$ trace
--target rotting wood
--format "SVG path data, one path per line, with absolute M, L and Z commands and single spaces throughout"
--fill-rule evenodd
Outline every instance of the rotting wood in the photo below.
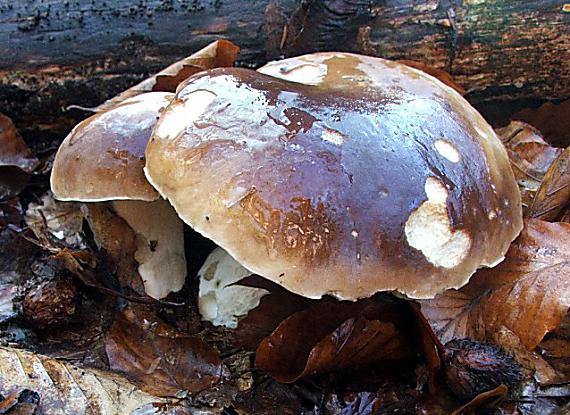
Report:
M 238 65 L 257 66 L 268 60 L 318 50 L 345 50 L 397 59 L 410 59 L 448 70 L 468 92 L 467 97 L 476 104 L 492 100 L 537 99 L 562 99 L 570 97 L 570 13 L 564 9 L 565 0 L 530 0 L 523 2 L 512 0 L 305 0 L 270 0 L 248 1 L 206 0 L 183 1 L 151 0 L 141 2 L 89 0 L 61 1 L 0 1 L 0 109 L 14 120 L 27 139 L 41 137 L 42 130 L 59 135 L 66 133 L 85 113 L 77 110 L 63 111 L 70 105 L 93 107 L 154 72 L 220 38 L 230 39 L 241 47 Z

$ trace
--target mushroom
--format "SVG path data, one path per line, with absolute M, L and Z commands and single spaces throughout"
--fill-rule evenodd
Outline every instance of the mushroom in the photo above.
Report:
M 307 298 L 331 295 L 340 299 L 355 300 L 382 291 L 395 291 L 412 298 L 431 298 L 442 291 L 463 286 L 478 268 L 495 266 L 523 227 L 520 195 L 503 145 L 481 115 L 454 90 L 419 70 L 387 60 L 344 53 L 319 53 L 269 64 L 259 72 L 236 68 L 217 69 L 194 75 L 178 88 L 177 94 L 161 116 L 146 150 L 146 176 L 163 197 L 168 199 L 185 222 L 224 249 L 245 268 Z
M 136 234 L 136 247 L 135 258 L 138 263 L 138 271 L 147 294 L 155 299 L 159 299 L 182 288 L 186 275 L 186 263 L 184 249 L 183 224 L 167 201 L 163 200 L 147 181 L 143 172 L 145 147 L 161 111 L 172 99 L 173 93 L 151 92 L 128 99 L 113 108 L 96 114 L 77 125 L 62 143 L 56 155 L 51 176 L 51 187 L 55 197 L 60 200 L 85 202 L 89 213 L 87 217 L 97 243 L 105 243 L 102 233 L 109 225 L 108 216 L 101 216 L 99 208 L 101 203 L 107 203 L 116 215 L 120 216 Z
M 200 313 L 203 319 L 210 322 L 216 326 L 223 326 L 237 329 L 239 318 L 247 315 L 249 311 L 255 308 L 259 305 L 261 298 L 270 292 L 264 289 L 235 284 L 253 273 L 243 267 L 232 257 L 218 246 L 208 257 L 198 273 L 199 283 L 198 304 Z

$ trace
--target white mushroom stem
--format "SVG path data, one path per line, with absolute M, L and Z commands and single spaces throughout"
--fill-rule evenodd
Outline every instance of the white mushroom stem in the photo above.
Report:
M 224 250 L 218 246 L 208 257 L 198 273 L 199 279 L 199 310 L 203 320 L 209 321 L 216 326 L 224 326 L 230 328 L 236 328 L 240 317 L 244 316 L 259 305 L 261 298 L 270 292 L 264 289 L 235 285 L 235 283 L 253 273 L 242 266 Z
M 146 293 L 152 298 L 159 299 L 166 297 L 169 293 L 179 291 L 184 285 L 186 274 L 186 262 L 184 248 L 183 224 L 170 204 L 162 199 L 151 202 L 132 200 L 123 200 L 113 201 L 112 205 L 116 213 L 124 219 L 137 235 L 137 250 L 135 254 L 135 258 L 139 265 L 138 270 L 143 282 Z

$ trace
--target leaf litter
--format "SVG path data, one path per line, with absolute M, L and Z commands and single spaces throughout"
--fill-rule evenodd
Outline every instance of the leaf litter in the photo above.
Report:
M 21 325 L 24 334 L 10 337 L 14 345 L 40 351 L 62 360 L 2 347 L 3 363 L 19 361 L 28 368 L 2 383 L 0 411 L 18 409 L 22 413 L 32 413 L 48 403 L 59 409 L 71 404 L 86 405 L 95 413 L 277 413 L 354 414 L 399 413 L 474 413 L 496 409 L 513 413 L 542 413 L 568 404 L 568 328 L 568 225 L 547 222 L 567 217 L 567 151 L 550 145 L 563 143 L 557 124 L 548 120 L 548 111 L 563 112 L 566 104 L 520 115 L 532 124 L 516 123 L 499 132 L 507 147 L 524 197 L 527 222 L 524 232 L 512 246 L 505 261 L 495 269 L 479 271 L 465 288 L 450 291 L 415 308 L 413 303 L 383 295 L 354 303 L 304 299 L 255 276 L 238 283 L 262 287 L 271 292 L 232 331 L 200 322 L 196 307 L 197 286 L 192 282 L 162 303 L 145 298 L 125 252 L 130 252 L 129 233 L 118 231 L 120 224 L 110 233 L 122 235 L 122 249 L 112 250 L 110 241 L 96 240 L 84 225 L 102 226 L 113 219 L 98 211 L 99 218 L 77 204 L 55 202 L 50 194 L 26 188 L 31 172 L 44 180 L 48 172 L 26 147 L 20 146 L 19 161 L 6 168 L 19 170 L 24 180 L 4 192 L 0 207 L 0 288 L 2 295 L 0 324 L 6 333 L 16 333 Z M 523 388 L 501 385 L 479 392 L 468 403 L 449 390 L 450 351 L 454 340 L 482 352 L 461 361 L 466 373 L 495 356 L 511 355 L 525 375 Z M 182 79 L 203 69 L 234 64 L 238 49 L 232 43 L 220 40 L 101 105 L 98 110 L 143 92 L 158 90 L 174 91 Z M 50 316 L 50 297 L 62 311 L 61 328 L 54 330 L 34 324 L 26 315 Z M 71 281 L 77 291 L 60 299 L 49 290 L 64 293 Z M 432 74 L 454 87 L 452 77 L 440 72 Z M 429 67 L 418 63 L 413 66 L 431 73 Z M 1 377 L 18 365 L 12 367 L 0 370 Z M 68 390 L 61 389 L 62 379 Z

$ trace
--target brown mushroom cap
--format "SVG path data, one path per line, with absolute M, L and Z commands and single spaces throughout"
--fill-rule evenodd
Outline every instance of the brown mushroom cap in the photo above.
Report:
M 150 201 L 158 199 L 159 195 L 146 179 L 143 172 L 145 147 L 162 109 L 167 106 L 174 94 L 161 92 L 152 92 L 139 95 L 124 101 L 116 107 L 96 114 L 78 124 L 64 140 L 56 155 L 51 176 L 51 184 L 52 190 L 57 199 L 91 202 L 96 201 L 127 199 Z
M 223 248 L 246 268 L 304 296 L 317 298 L 328 293 L 342 299 L 358 299 L 380 291 L 395 290 L 415 298 L 428 298 L 446 289 L 463 286 L 478 267 L 499 263 L 522 227 L 520 195 L 504 148 L 487 122 L 455 91 L 421 71 L 387 60 L 342 53 L 322 53 L 273 63 L 261 70 L 289 81 L 243 69 L 218 69 L 189 77 L 161 118 L 146 149 L 146 175 L 163 197 L 168 198 L 184 221 Z

